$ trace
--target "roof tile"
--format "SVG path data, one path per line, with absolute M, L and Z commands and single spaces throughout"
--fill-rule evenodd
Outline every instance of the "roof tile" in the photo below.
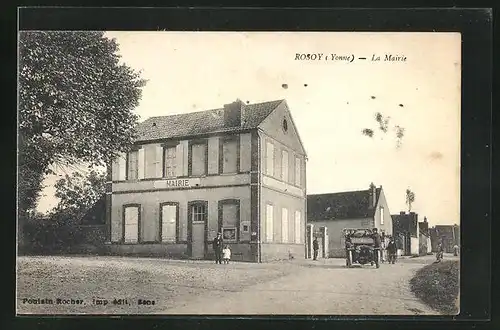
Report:
M 316 221 L 342 219 L 367 218 L 374 216 L 375 209 L 370 205 L 370 190 L 364 190 L 362 191 L 355 191 L 324 194 L 307 195 L 307 201 L 308 221 Z M 381 188 L 376 188 L 376 194 L 377 202 L 380 195 Z
M 136 141 L 143 141 L 174 138 L 179 137 L 193 136 L 210 133 L 229 131 L 238 131 L 244 129 L 256 128 L 283 100 L 276 100 L 267 102 L 252 104 L 242 104 L 241 115 L 241 125 L 235 127 L 227 126 L 224 122 L 224 108 L 215 109 L 174 115 L 151 117 L 138 124 Z

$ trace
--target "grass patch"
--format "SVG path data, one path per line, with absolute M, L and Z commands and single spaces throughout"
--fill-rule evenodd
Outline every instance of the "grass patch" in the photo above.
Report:
M 411 290 L 421 300 L 432 308 L 444 314 L 450 315 L 456 315 L 459 311 L 458 305 L 459 285 L 459 262 L 450 260 L 428 265 L 417 271 L 415 275 L 410 281 Z

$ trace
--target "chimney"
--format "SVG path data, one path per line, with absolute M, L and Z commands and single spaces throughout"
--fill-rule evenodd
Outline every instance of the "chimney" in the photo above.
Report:
M 424 216 L 424 220 L 423 221 L 427 223 L 427 217 Z
M 224 107 L 224 126 L 229 127 L 237 127 L 241 126 L 241 116 L 242 108 L 244 104 L 241 100 L 238 99 L 234 102 L 229 104 L 225 104 Z
M 370 183 L 369 192 L 369 201 L 370 207 L 373 207 L 373 209 L 376 205 L 376 186 L 375 186 L 372 181 L 371 185 Z

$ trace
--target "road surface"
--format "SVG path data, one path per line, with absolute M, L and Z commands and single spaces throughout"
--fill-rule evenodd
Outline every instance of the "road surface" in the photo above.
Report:
M 434 261 L 433 255 L 419 258 L 402 259 L 396 264 L 382 264 L 379 269 L 369 266 L 346 269 L 344 259 L 321 259 L 317 261 L 308 260 L 297 262 L 296 270 L 287 275 L 271 281 L 250 286 L 238 292 L 212 292 L 197 299 L 164 311 L 168 314 L 197 314 L 201 311 L 205 314 L 276 314 L 341 315 L 438 315 L 439 313 L 431 309 L 418 300 L 411 292 L 409 286 L 409 281 L 416 270 Z
M 395 265 L 383 264 L 377 269 L 371 265 L 346 269 L 344 259 L 297 260 L 262 264 L 233 262 L 227 265 L 217 265 L 212 261 L 174 260 L 147 258 L 100 256 L 39 256 L 39 257 L 18 257 L 17 286 L 17 311 L 22 314 L 193 314 L 216 314 L 223 315 L 234 314 L 267 315 L 271 314 L 332 315 L 427 315 L 438 314 L 415 297 L 410 290 L 409 281 L 416 270 L 434 261 L 434 256 L 400 259 Z M 81 300 L 83 304 L 40 304 L 32 302 L 48 298 L 57 302 L 57 298 Z M 127 299 L 127 305 L 115 305 L 110 302 L 119 298 Z M 138 303 L 140 299 L 152 300 L 155 304 L 145 305 Z M 95 302 L 104 299 L 111 304 L 103 305 Z

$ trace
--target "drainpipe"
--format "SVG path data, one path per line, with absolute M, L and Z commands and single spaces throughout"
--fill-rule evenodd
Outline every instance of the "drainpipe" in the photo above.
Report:
M 301 172 L 301 178 L 303 178 L 304 184 L 304 221 L 304 232 L 303 230 L 304 235 L 303 235 L 305 251 L 304 249 L 305 256 L 304 254 L 306 260 L 308 255 L 307 248 L 308 250 L 307 241 L 307 218 L 308 220 L 307 213 L 307 169 L 306 165 L 307 161 L 307 157 L 308 156 L 304 155 L 303 175 Z
M 257 171 L 258 179 L 258 183 L 257 187 L 258 191 L 257 206 L 257 215 L 258 219 L 257 224 L 257 259 L 258 263 L 261 263 L 261 219 L 262 221 L 261 212 L 261 176 L 262 178 L 261 169 L 262 156 L 261 145 L 261 137 L 257 129 L 256 133 L 257 135 L 258 166 Z

